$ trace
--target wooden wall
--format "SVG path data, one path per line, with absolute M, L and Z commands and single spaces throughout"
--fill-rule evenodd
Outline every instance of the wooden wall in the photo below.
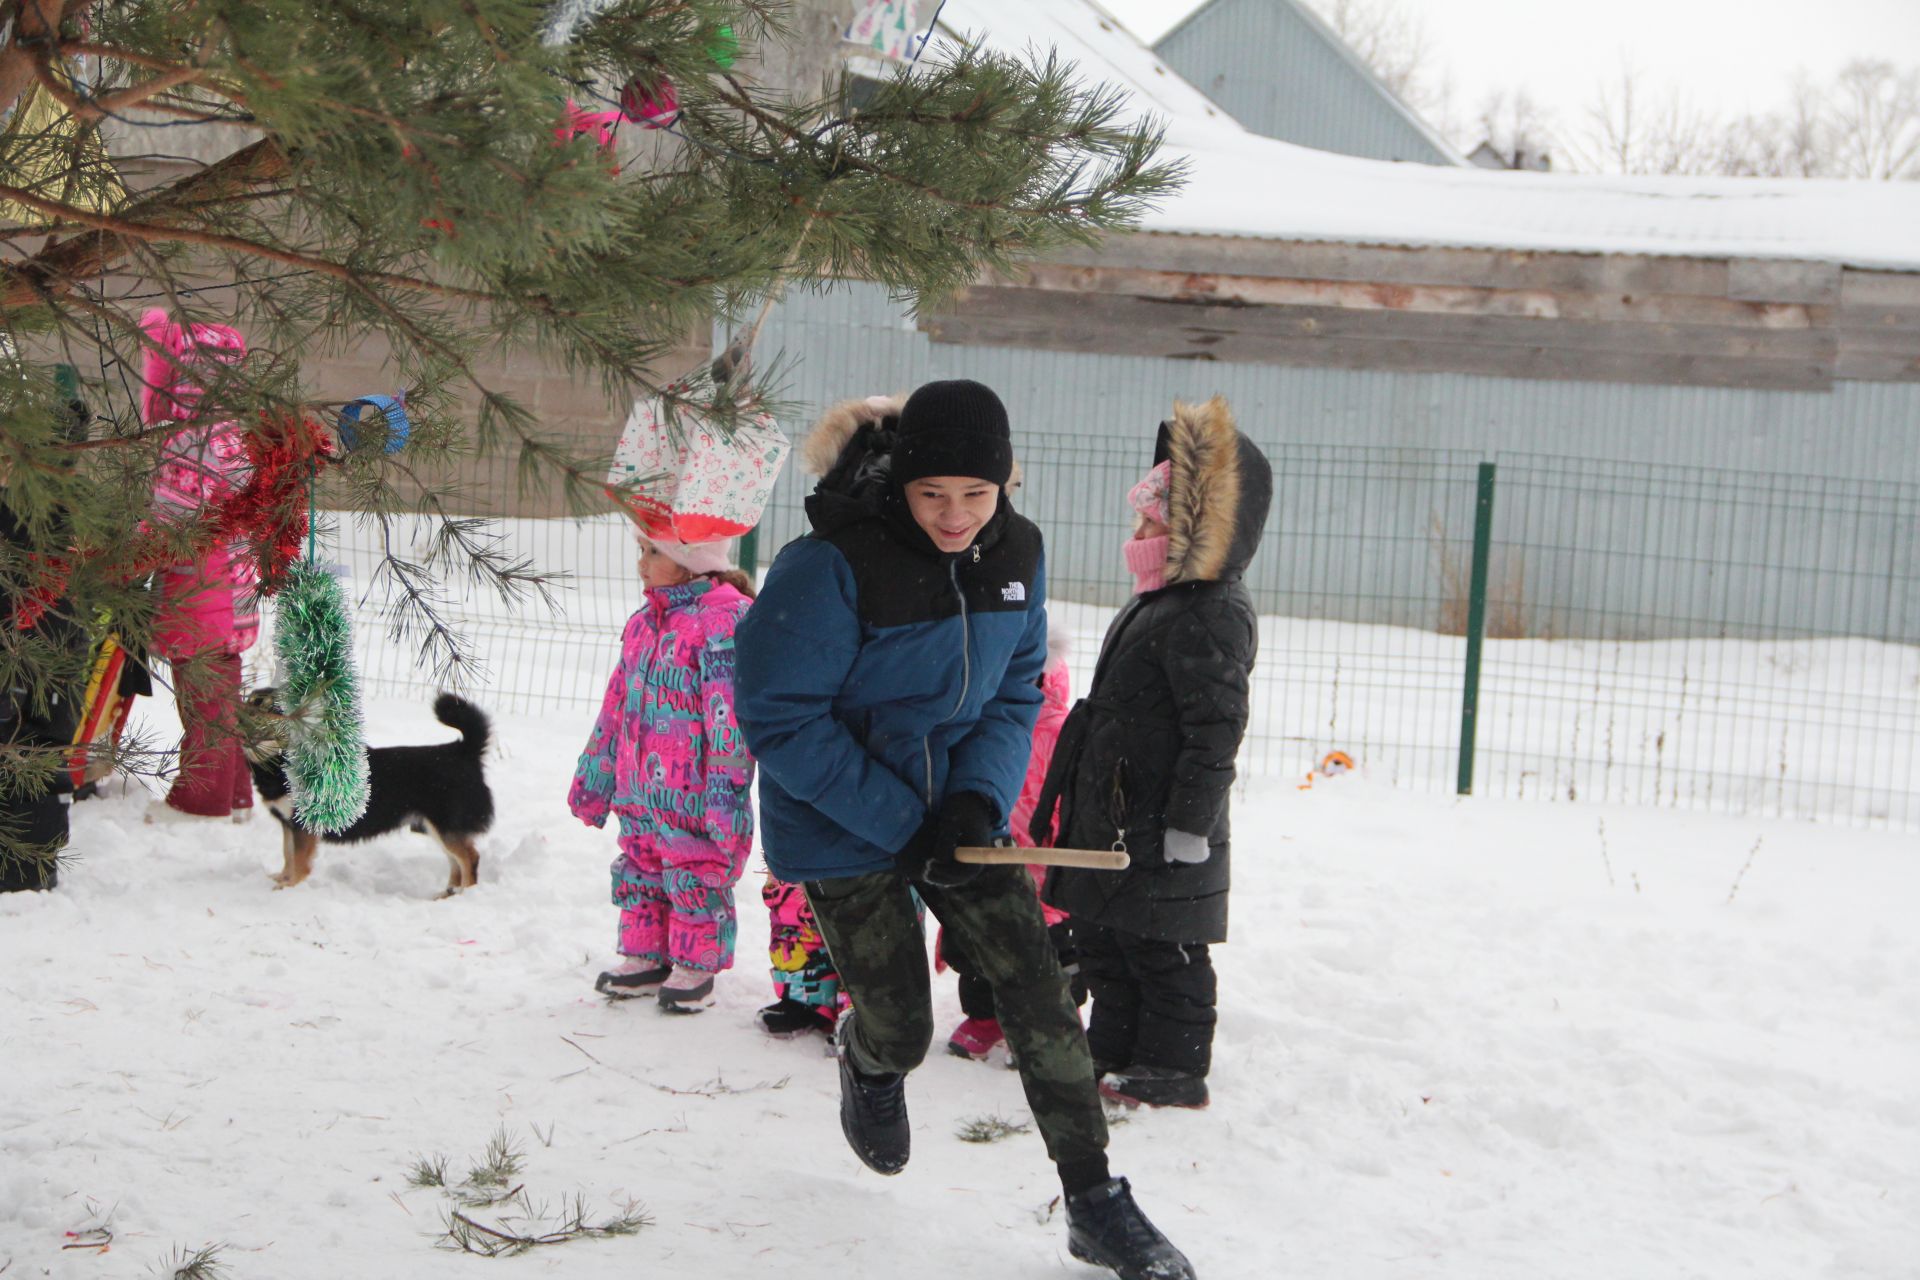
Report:
M 1920 381 L 1920 274 L 1858 271 L 1818 262 L 1367 246 L 1213 237 L 1137 234 L 1111 237 L 1099 248 L 1064 251 L 1005 280 L 973 287 L 921 322 L 934 342 L 1242 363 L 1761 389 L 1825 390 L 1838 378 Z

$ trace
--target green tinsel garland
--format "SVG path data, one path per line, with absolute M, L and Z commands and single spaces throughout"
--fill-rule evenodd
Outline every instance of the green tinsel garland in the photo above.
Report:
M 345 591 L 333 574 L 309 560 L 294 563 L 276 599 L 276 650 L 283 675 L 279 692 L 280 708 L 294 724 L 286 762 L 296 820 L 312 832 L 335 833 L 352 825 L 365 811 L 369 794 L 368 765 L 356 677 L 352 661 L 352 634 Z

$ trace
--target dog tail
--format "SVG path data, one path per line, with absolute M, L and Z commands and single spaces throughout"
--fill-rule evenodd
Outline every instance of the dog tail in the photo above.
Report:
M 434 713 L 440 722 L 459 730 L 462 735 L 462 744 L 468 754 L 476 758 L 484 754 L 490 742 L 490 721 L 486 714 L 465 699 L 450 693 L 442 693 L 434 703 Z

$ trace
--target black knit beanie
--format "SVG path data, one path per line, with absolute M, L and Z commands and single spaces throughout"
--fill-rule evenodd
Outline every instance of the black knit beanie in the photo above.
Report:
M 1007 411 L 998 396 L 985 385 L 968 379 L 927 383 L 912 393 L 901 411 L 891 469 L 891 480 L 897 487 L 930 476 L 971 477 L 1004 486 L 1010 478 L 1013 462 Z

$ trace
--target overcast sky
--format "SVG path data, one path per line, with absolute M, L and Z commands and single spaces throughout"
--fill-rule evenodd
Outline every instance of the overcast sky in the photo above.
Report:
M 1824 79 L 1852 58 L 1881 57 L 1907 66 L 1920 65 L 1920 0 L 1599 0 L 1590 4 L 1559 0 L 1401 0 L 1404 8 L 1424 19 L 1437 64 L 1451 72 L 1457 109 L 1471 115 L 1490 91 L 1523 87 L 1568 124 L 1581 117 L 1601 81 L 1617 76 L 1623 56 L 1632 58 L 1653 88 L 1678 83 L 1699 105 L 1730 116 L 1780 106 L 1796 69 Z M 1193 0 L 1098 0 L 1149 44 L 1199 5 Z

